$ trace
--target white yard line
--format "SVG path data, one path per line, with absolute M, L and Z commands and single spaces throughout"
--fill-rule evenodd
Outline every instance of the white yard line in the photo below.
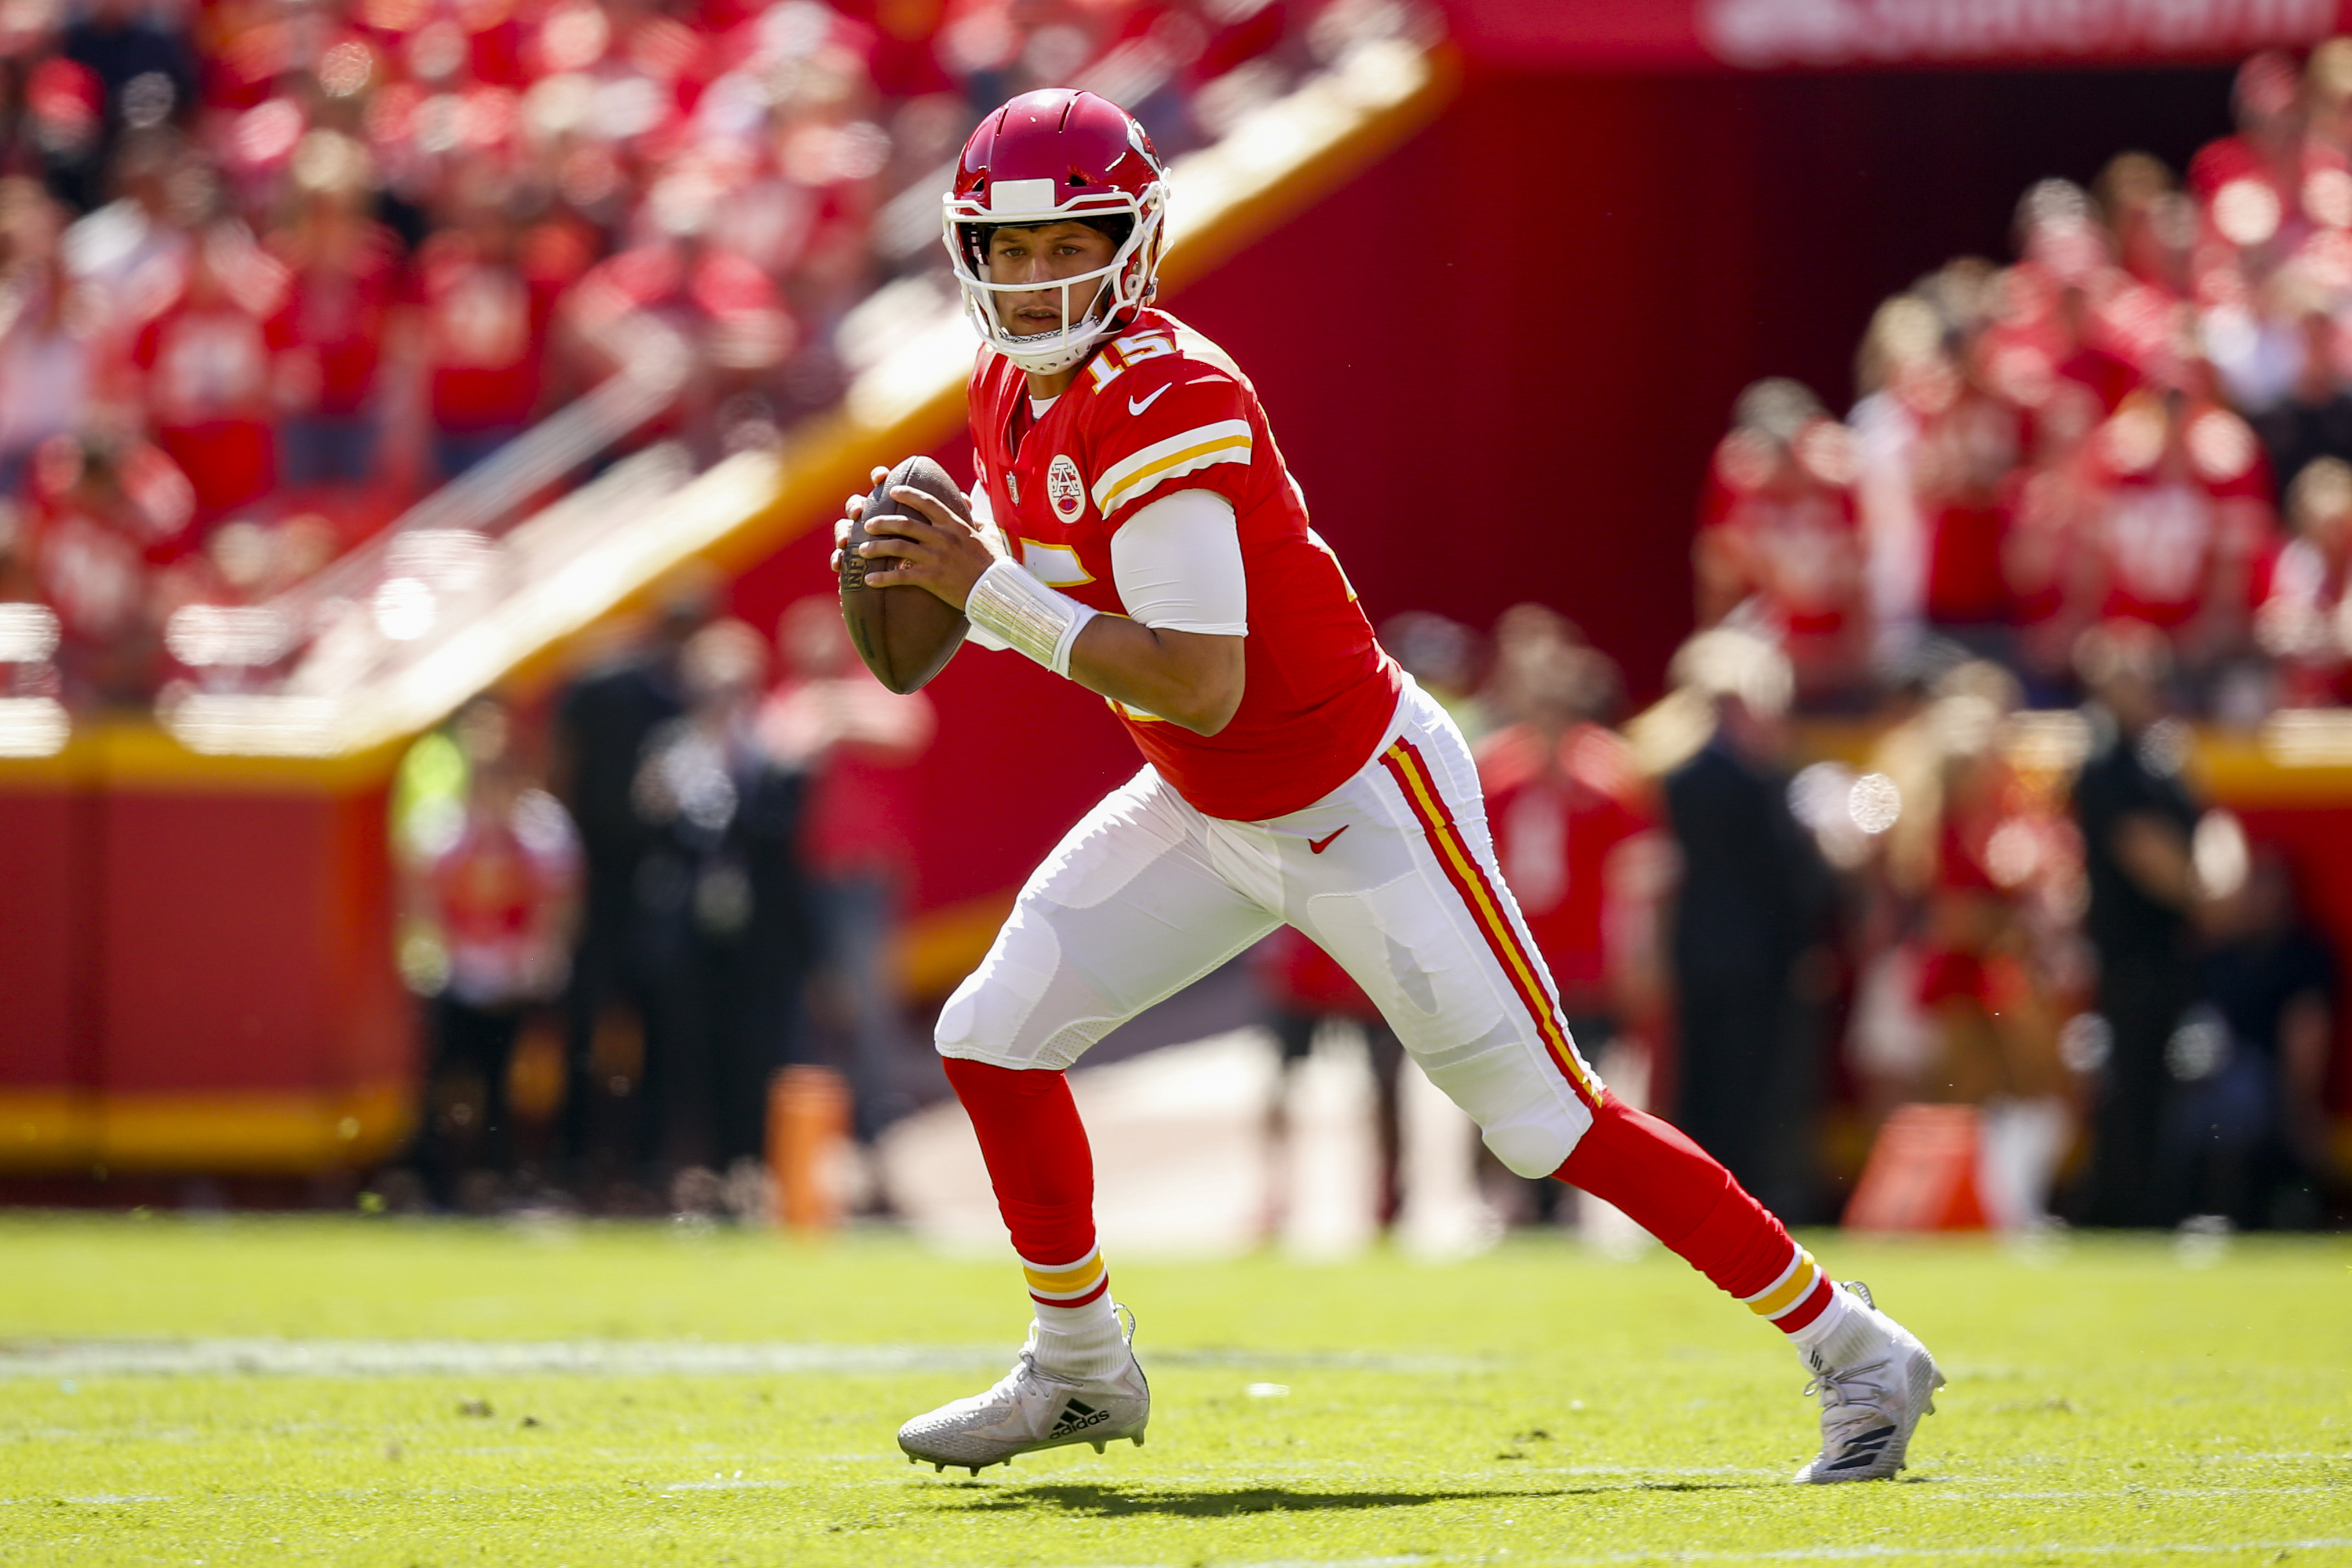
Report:
M 0 1342 L 0 1378 L 127 1375 L 473 1376 L 499 1374 L 721 1375 L 793 1373 L 877 1374 L 924 1372 L 1002 1370 L 1011 1357 L 1007 1349 L 904 1344 L 849 1345 L 600 1340 L 532 1341 L 283 1339 L 257 1337 L 181 1340 L 74 1340 Z M 1428 1374 L 1495 1370 L 1498 1364 L 1465 1358 L 1310 1352 L 1198 1351 L 1160 1351 L 1151 1358 L 1155 1368 L 1306 1368 Z

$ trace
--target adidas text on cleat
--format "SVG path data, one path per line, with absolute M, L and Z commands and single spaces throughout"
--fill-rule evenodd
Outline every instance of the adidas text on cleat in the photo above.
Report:
M 1028 1342 L 1010 1372 L 989 1391 L 951 1403 L 907 1422 L 898 1431 L 898 1444 L 912 1462 L 929 1461 L 939 1469 L 953 1465 L 977 1471 L 1023 1454 L 1078 1443 L 1088 1443 L 1099 1453 L 1113 1440 L 1127 1439 L 1142 1446 L 1151 1403 L 1148 1383 L 1130 1349 L 1123 1369 L 1109 1377 L 1072 1381 L 1035 1365 L 1036 1333 L 1034 1325 Z M 1134 1321 L 1129 1314 L 1126 1337 L 1131 1342 Z
M 1826 1483 L 1888 1479 L 1904 1468 L 1908 1442 L 1921 1416 L 1934 1411 L 1933 1394 L 1946 1383 L 1930 1354 L 1917 1339 L 1874 1308 L 1865 1286 L 1849 1281 L 1844 1286 L 1869 1316 L 1869 1349 L 1832 1369 L 1816 1349 L 1803 1358 L 1813 1377 L 1804 1392 L 1820 1395 L 1822 1443 L 1821 1453 L 1795 1474 L 1800 1483 Z

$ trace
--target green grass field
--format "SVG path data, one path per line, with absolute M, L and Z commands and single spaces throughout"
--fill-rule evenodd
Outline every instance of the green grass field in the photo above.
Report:
M 1283 1261 L 1115 1266 L 1157 1394 L 1149 1446 L 1034 1456 L 974 1479 L 907 1466 L 891 1436 L 903 1416 L 992 1382 L 1017 1343 L 1026 1312 L 1011 1267 L 940 1258 L 887 1236 L 802 1247 L 769 1237 L 647 1226 L 528 1227 L 324 1219 L 180 1219 L 0 1217 L 0 1563 L 706 1564 L 1355 1564 L 1824 1561 L 2352 1563 L 2352 1244 L 2241 1241 L 2220 1258 L 2180 1257 L 2168 1241 L 2080 1240 L 2026 1255 L 1989 1243 L 1811 1243 L 1833 1271 L 1863 1278 L 1937 1351 L 1952 1380 L 1899 1482 L 1814 1489 L 1785 1484 L 1813 1443 L 1801 1370 L 1776 1337 L 1668 1256 L 1612 1264 L 1543 1237 L 1446 1268 L 1381 1255 L 1328 1267 Z M 531 1363 L 563 1341 L 568 1370 Z

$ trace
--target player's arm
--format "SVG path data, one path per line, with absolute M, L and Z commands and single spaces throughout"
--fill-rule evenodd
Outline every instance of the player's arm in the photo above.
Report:
M 962 610 L 981 627 L 1093 691 L 1206 735 L 1221 731 L 1237 709 L 1244 692 L 1244 605 L 1232 596 L 1244 580 L 1230 503 L 1205 491 L 1183 490 L 1140 510 L 1113 537 L 1114 555 L 1131 616 L 1100 616 L 1031 577 L 1019 564 L 992 550 L 975 522 L 925 492 L 899 486 L 892 496 L 919 516 L 874 520 L 864 551 L 869 560 L 895 559 L 898 564 L 866 575 L 872 586 L 919 584 Z M 1180 606 L 1201 594 L 1188 580 L 1204 579 L 1212 604 L 1188 611 Z M 1186 562 L 1196 552 L 1208 562 Z

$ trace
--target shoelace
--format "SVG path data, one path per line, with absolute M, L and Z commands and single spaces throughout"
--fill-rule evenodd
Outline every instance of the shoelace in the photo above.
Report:
M 1820 1394 L 1825 1415 L 1838 1411 L 1834 1420 L 1841 1442 L 1847 1434 L 1845 1430 L 1886 1418 L 1887 1413 L 1870 1404 L 1858 1403 L 1847 1391 L 1845 1384 L 1864 1382 L 1868 1374 L 1886 1368 L 1889 1358 L 1884 1358 L 1837 1373 L 1816 1373 L 1801 1391 L 1806 1398 Z
M 1034 1345 L 1024 1346 L 1011 1369 L 988 1392 L 987 1397 L 1010 1396 L 1017 1385 L 1025 1379 L 1036 1376 Z

